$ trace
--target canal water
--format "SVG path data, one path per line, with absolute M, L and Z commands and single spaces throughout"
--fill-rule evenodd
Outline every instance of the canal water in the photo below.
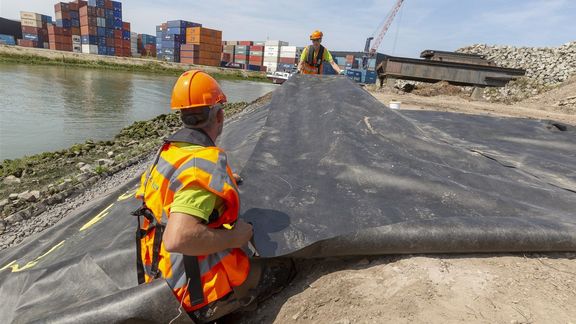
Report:
M 0 160 L 18 158 L 43 152 L 64 149 L 76 143 L 84 143 L 87 139 L 102 140 L 112 139 L 120 130 L 136 121 L 145 120 L 170 112 L 169 104 L 172 87 L 178 77 L 152 74 L 60 67 L 5 64 L 0 64 Z M 225 81 L 219 81 L 230 102 L 251 101 L 275 89 L 277 85 L 247 81 Z

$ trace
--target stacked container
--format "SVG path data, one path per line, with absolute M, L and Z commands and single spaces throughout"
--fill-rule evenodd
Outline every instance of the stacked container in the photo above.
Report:
M 181 63 L 215 66 L 220 66 L 220 62 L 222 53 L 222 32 L 218 30 L 215 30 L 202 27 L 190 27 L 186 29 L 186 44 L 181 46 Z
M 279 61 L 280 51 L 281 46 L 288 46 L 288 43 L 286 42 L 275 40 L 265 42 L 263 63 L 266 68 L 268 72 L 273 72 L 277 71 Z
M 294 46 L 283 46 L 280 48 L 280 52 L 277 71 L 291 71 L 295 69 L 299 61 L 300 56 L 302 52 L 303 48 Z
M 89 4 L 85 6 L 79 8 L 80 23 L 81 37 L 81 43 L 82 53 L 99 54 L 99 43 L 102 43 L 105 47 L 105 40 L 99 42 L 99 30 L 99 26 L 101 22 L 100 17 L 98 17 L 98 13 L 103 14 L 103 10 L 97 8 L 97 7 L 90 5 L 90 1 Z M 102 31 L 100 34 L 104 34 Z M 101 51 L 105 53 L 105 50 Z
M 138 33 L 132 32 L 130 34 L 130 46 L 131 56 L 134 57 L 139 57 L 141 56 L 139 48 L 141 47 L 139 46 L 140 42 Z
M 10 35 L 0 34 L 0 45 L 15 45 L 16 43 L 13 35 Z
M 147 57 L 156 57 L 157 50 L 156 45 L 157 38 L 154 36 L 145 34 L 141 34 L 139 35 L 138 36 L 138 51 L 142 56 Z
M 236 63 L 243 64 L 246 66 L 248 64 L 248 60 L 250 53 L 250 45 L 236 45 L 235 48 L 234 62 Z
M 201 27 L 202 25 L 197 23 L 180 20 L 173 20 L 156 27 L 156 34 L 157 56 L 160 60 L 171 62 L 180 62 L 180 55 L 181 45 L 186 43 L 186 29 L 193 27 Z
M 81 52 L 81 42 L 80 38 L 81 34 L 80 25 L 80 17 L 79 10 L 80 6 L 85 6 L 87 2 L 81 1 L 77 2 L 73 2 L 67 3 L 62 2 L 55 4 L 54 9 L 55 7 L 56 26 L 69 31 L 70 36 L 58 35 L 66 38 L 70 37 L 71 39 L 72 47 L 69 49 L 64 49 L 68 51 Z M 68 45 L 68 38 L 63 42 Z M 56 46 L 52 46 L 53 49 Z
M 222 51 L 222 58 L 221 56 L 222 65 L 226 65 L 226 64 L 234 61 L 235 49 L 235 45 L 237 44 L 230 44 L 230 42 L 223 42 Z
M 249 70 L 256 71 L 260 71 L 263 69 L 264 47 L 265 46 L 259 45 L 252 45 L 254 46 L 249 46 L 249 55 L 247 69 Z
M 18 44 L 24 47 L 49 48 L 48 30 L 48 26 L 52 21 L 51 17 L 40 14 L 28 12 L 21 12 L 22 39 L 18 40 Z

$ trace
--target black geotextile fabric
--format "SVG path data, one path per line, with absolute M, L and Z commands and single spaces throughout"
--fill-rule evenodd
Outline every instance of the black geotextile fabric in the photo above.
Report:
M 245 179 L 241 187 L 242 217 L 254 224 L 256 249 L 264 257 L 290 256 L 313 257 L 399 253 L 428 253 L 546 251 L 576 251 L 576 133 L 573 127 L 546 121 L 483 117 L 448 113 L 390 110 L 348 79 L 341 77 L 296 76 L 277 89 L 268 105 L 242 114 L 228 123 L 219 144 L 228 151 L 230 163 Z M 112 194 L 73 213 L 52 228 L 0 253 L 0 322 L 29 322 L 90 323 L 134 321 L 166 322 L 178 315 L 178 304 L 165 282 L 159 281 L 152 285 L 137 286 L 135 267 L 134 219 L 130 214 L 139 204 L 132 196 L 137 182 L 136 178 Z

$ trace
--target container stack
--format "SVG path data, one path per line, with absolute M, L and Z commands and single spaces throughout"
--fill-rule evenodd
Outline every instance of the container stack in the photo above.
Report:
M 10 35 L 0 34 L 0 45 L 15 45 L 16 43 L 13 35 Z
M 157 55 L 158 59 L 170 62 L 180 62 L 180 55 L 181 45 L 186 43 L 186 32 L 187 28 L 196 27 L 202 27 L 202 25 L 197 23 L 181 20 L 176 20 L 172 21 L 169 21 L 156 27 L 156 33 Z
M 131 56 L 134 57 L 141 57 L 140 50 L 140 43 L 139 34 L 134 32 L 131 32 L 130 35 L 130 46 Z
M 235 50 L 234 61 L 235 63 L 242 64 L 244 68 L 246 68 L 248 64 L 248 60 L 250 53 L 250 48 L 253 44 L 253 42 L 249 41 L 242 41 L 238 43 L 240 44 L 235 46 Z
M 97 16 L 99 12 L 102 13 L 97 7 L 91 5 L 87 5 L 79 8 L 80 23 L 81 39 L 81 47 L 82 53 L 95 54 L 99 54 L 99 39 L 98 32 L 99 28 L 98 26 L 101 18 Z M 105 40 L 101 42 L 104 44 Z
M 252 45 L 254 46 L 249 46 L 249 56 L 247 68 L 249 70 L 255 71 L 259 71 L 263 70 L 264 49 L 264 45 Z
M 80 17 L 79 10 L 80 6 L 86 6 L 86 2 L 82 1 L 74 2 L 67 3 L 61 2 L 54 5 L 56 21 L 56 27 L 67 30 L 61 35 L 54 35 L 57 36 L 62 36 L 65 49 L 67 51 L 81 52 L 81 40 Z M 59 46 L 54 45 L 50 48 L 55 48 Z M 71 43 L 71 48 L 69 48 L 68 43 Z M 67 38 L 71 38 L 70 42 Z M 70 35 L 63 35 L 68 34 L 68 30 Z
M 157 39 L 155 36 L 145 34 L 141 34 L 139 35 L 138 36 L 138 53 L 139 53 L 144 57 L 156 57 L 157 51 L 156 45 Z
M 223 41 L 222 44 L 222 48 L 221 65 L 224 66 L 229 63 L 234 62 L 235 48 L 235 46 L 239 43 L 235 41 Z
M 186 35 L 185 44 L 181 44 L 181 50 L 180 54 L 181 58 L 181 63 L 213 66 L 220 66 L 220 62 L 222 53 L 222 32 L 218 30 L 215 30 L 202 27 L 190 27 L 186 29 Z
M 264 55 L 263 63 L 266 68 L 268 72 L 273 72 L 277 71 L 278 67 L 279 60 L 280 54 L 280 48 L 283 46 L 288 46 L 287 42 L 276 40 L 270 40 L 265 42 Z
M 300 56 L 302 52 L 303 48 L 294 46 L 283 46 L 280 48 L 280 52 L 277 70 L 280 71 L 284 71 L 288 72 L 293 71 L 298 63 Z
M 358 66 L 358 61 L 359 60 L 355 59 L 354 55 L 346 55 L 346 61 L 345 68 L 348 69 L 357 69 L 359 65 Z
M 48 25 L 52 23 L 52 18 L 41 14 L 28 12 L 21 12 L 22 39 L 18 41 L 18 45 L 25 47 L 44 48 L 49 48 Z

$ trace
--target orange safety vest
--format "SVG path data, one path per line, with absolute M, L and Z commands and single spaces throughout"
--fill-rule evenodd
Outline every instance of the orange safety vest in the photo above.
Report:
M 207 226 L 216 229 L 236 222 L 240 206 L 238 190 L 224 151 L 214 145 L 212 141 L 203 131 L 183 128 L 165 141 L 152 167 L 143 174 L 140 187 L 135 196 L 143 201 L 143 206 L 132 214 L 138 217 L 137 244 L 138 275 L 140 283 L 149 282 L 160 277 L 165 279 L 186 311 L 193 311 L 228 295 L 234 288 L 243 284 L 247 277 L 250 269 L 249 259 L 241 249 L 230 249 L 213 254 L 196 257 L 167 252 L 162 242 L 162 236 L 170 215 L 170 207 L 176 192 L 192 184 L 198 185 L 223 199 L 225 204 L 225 211 L 220 215 L 214 211 Z M 171 144 L 171 142 L 185 142 L 205 147 L 195 151 L 186 150 Z M 139 221 L 143 215 L 143 224 Z
M 304 60 L 302 65 L 303 69 L 302 74 L 322 74 L 323 65 L 322 65 L 325 48 L 321 44 L 318 53 L 314 58 L 314 48 L 311 44 L 307 49 L 307 55 L 305 60 Z

